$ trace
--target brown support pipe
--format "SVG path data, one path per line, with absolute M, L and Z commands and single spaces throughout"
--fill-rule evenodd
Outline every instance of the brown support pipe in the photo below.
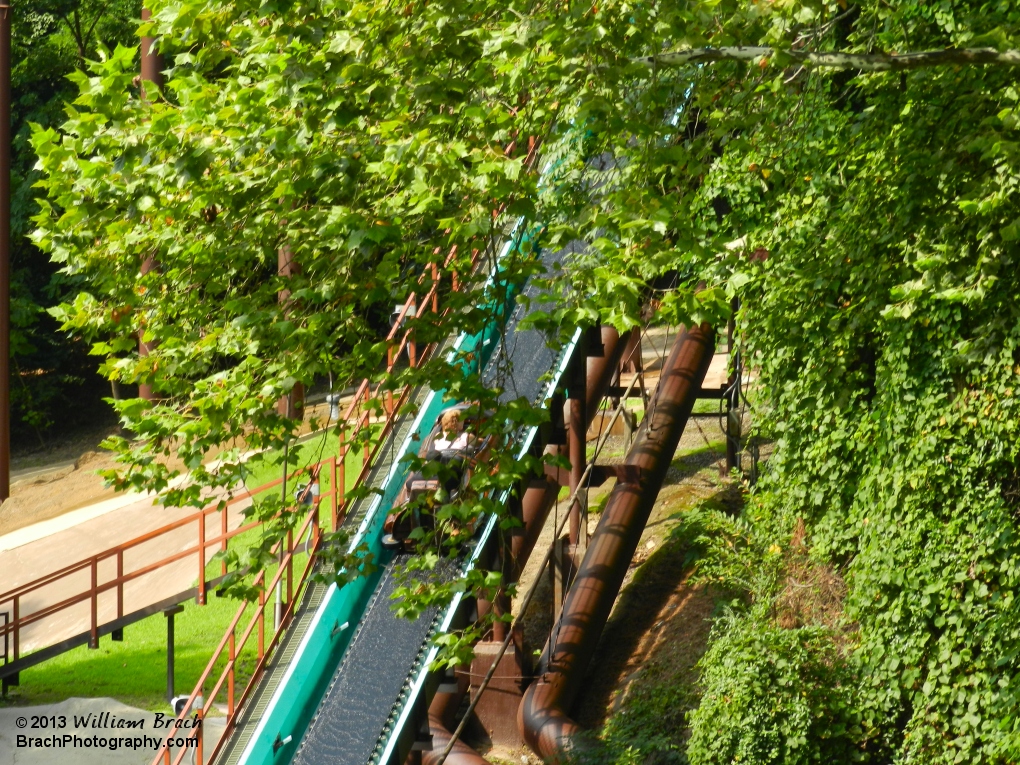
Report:
M 656 393 L 624 465 L 631 469 L 633 480 L 619 480 L 609 499 L 554 630 L 555 643 L 547 646 L 540 661 L 541 677 L 526 690 L 518 714 L 518 724 L 531 749 L 550 762 L 562 762 L 580 728 L 568 715 L 574 703 L 586 668 L 591 659 L 659 491 L 710 364 L 715 344 L 715 331 L 706 324 L 686 332 L 677 340 L 664 366 Z
M 457 673 L 457 691 L 448 693 L 437 693 L 429 709 L 429 721 L 432 738 L 432 751 L 422 752 L 422 765 L 436 765 L 442 753 L 452 737 L 451 729 L 456 727 L 456 715 L 464 696 L 468 692 L 469 684 L 467 674 Z M 447 765 L 489 765 L 488 761 L 482 757 L 471 747 L 458 739 L 446 760 Z
M 10 376 L 10 253 L 11 163 L 12 159 L 11 128 L 11 27 L 12 8 L 6 0 L 0 0 L 0 503 L 10 497 L 10 398 L 9 394 Z
M 141 97 L 143 101 L 150 101 L 155 99 L 162 87 L 162 62 L 161 58 L 154 48 L 154 37 L 142 37 L 140 51 L 140 85 Z M 139 356 L 148 356 L 155 343 L 143 342 L 144 328 L 139 331 L 138 342 Z M 155 395 L 152 386 L 146 383 L 139 383 L 138 396 L 148 401 L 154 401 Z M 150 255 L 143 260 L 140 270 L 142 277 L 156 268 L 156 260 Z M 147 21 L 152 17 L 149 8 L 143 7 L 141 13 L 142 21 Z M 147 89 L 146 83 L 152 83 Z
M 511 576 L 514 581 L 518 578 L 534 547 L 560 489 L 560 485 L 546 476 L 532 481 L 522 499 L 522 517 L 524 529 L 511 539 Z M 603 325 L 600 329 L 601 354 L 587 357 L 585 380 L 585 397 L 584 406 L 586 426 L 590 426 L 606 390 L 633 336 L 638 334 L 634 329 L 622 336 L 612 327 Z M 458 679 L 458 691 L 453 693 L 437 692 L 429 708 L 430 731 L 433 738 L 433 750 L 423 754 L 423 765 L 434 765 L 452 737 L 451 730 L 455 725 L 456 713 L 469 686 L 467 678 L 461 675 Z M 487 761 L 468 745 L 458 740 L 446 761 L 450 765 L 489 765 Z M 479 603 L 479 612 L 487 606 L 483 603 Z

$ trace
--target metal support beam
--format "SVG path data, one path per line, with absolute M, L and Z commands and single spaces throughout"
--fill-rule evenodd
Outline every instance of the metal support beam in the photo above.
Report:
M 586 410 L 587 356 L 587 335 L 582 340 L 574 361 L 567 387 L 568 407 L 568 455 L 571 464 L 569 486 L 571 493 L 576 490 L 583 475 L 586 462 L 586 438 L 588 422 Z M 578 492 L 576 499 L 570 508 L 569 536 L 570 542 L 582 555 L 587 539 L 587 510 L 586 493 Z
M 177 606 L 164 611 L 164 615 L 167 620 L 167 695 L 166 693 L 167 702 L 172 704 L 175 693 L 175 685 L 174 681 L 175 673 L 174 660 L 175 656 L 174 637 L 175 615 L 184 611 L 184 606 Z

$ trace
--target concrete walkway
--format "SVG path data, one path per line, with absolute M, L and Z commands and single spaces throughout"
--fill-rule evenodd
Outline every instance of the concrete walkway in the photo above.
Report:
M 152 496 L 135 494 L 115 498 L 11 533 L 0 538 L 0 593 L 37 579 L 49 573 L 120 545 L 196 512 L 194 508 L 170 508 L 154 505 Z M 197 552 L 124 584 L 124 614 L 146 607 L 190 588 L 198 580 L 199 562 Z M 86 600 L 27 627 L 20 637 L 21 655 L 59 642 L 90 629 L 91 603 Z M 196 546 L 198 538 L 197 521 L 126 550 L 123 555 L 123 570 L 126 575 L 151 563 Z M 24 597 L 20 603 L 20 613 L 24 616 L 88 590 L 91 584 L 91 569 L 86 569 L 62 578 Z M 117 618 L 117 591 L 113 589 L 98 597 L 99 624 Z M 117 578 L 117 557 L 110 557 L 99 564 L 97 571 L 99 584 Z M 228 512 L 228 529 L 235 529 L 243 523 L 243 511 L 251 502 L 247 500 L 231 506 Z M 221 534 L 221 517 L 214 512 L 206 518 L 206 538 L 212 538 Z M 207 549 L 204 561 L 209 562 L 219 545 Z M 0 602 L 0 612 L 12 610 L 12 602 Z

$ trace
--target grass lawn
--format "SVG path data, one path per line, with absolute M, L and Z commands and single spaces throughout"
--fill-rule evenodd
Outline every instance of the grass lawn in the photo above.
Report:
M 112 697 L 126 704 L 154 711 L 166 711 L 166 660 L 167 618 L 158 613 L 124 629 L 124 642 L 114 642 L 107 636 L 102 637 L 98 650 L 79 647 L 21 673 L 21 686 L 10 689 L 8 699 L 0 703 L 14 705 L 50 704 L 72 697 Z M 238 601 L 209 594 L 207 606 L 198 606 L 192 600 L 185 604 L 185 611 L 175 616 L 175 690 L 178 695 L 190 693 L 205 667 L 213 651 L 240 605 Z M 251 639 L 239 662 L 237 693 L 241 692 L 255 664 L 255 641 Z M 246 616 L 241 623 L 245 625 L 255 606 L 248 606 Z M 213 676 L 217 678 L 225 662 L 224 656 Z M 272 631 L 271 608 L 266 633 Z M 225 689 L 216 700 L 225 703 Z

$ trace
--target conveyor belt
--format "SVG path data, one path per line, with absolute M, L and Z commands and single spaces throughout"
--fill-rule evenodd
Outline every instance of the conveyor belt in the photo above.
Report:
M 285 671 L 311 625 L 314 616 L 329 587 L 325 582 L 312 580 L 307 586 L 295 615 L 283 638 L 281 645 L 266 668 L 236 724 L 217 761 L 223 765 L 237 765 L 254 731 L 255 726 L 262 717 L 281 682 Z M 413 426 L 413 416 L 401 417 L 381 449 L 366 481 L 371 487 L 381 487 L 392 466 L 396 447 L 407 439 Z M 344 524 L 345 528 L 357 528 L 375 497 L 371 494 L 352 505 Z M 430 391 L 418 388 L 410 397 L 417 407 L 421 406 Z M 440 352 L 445 352 L 449 343 L 441 347 Z
M 377 752 L 377 743 L 388 724 L 392 725 L 396 702 L 408 689 L 408 680 L 420 666 L 439 611 L 438 604 L 413 621 L 397 617 L 392 608 L 392 595 L 397 586 L 396 565 L 409 556 L 403 555 L 390 562 L 371 602 L 293 761 L 297 765 L 337 765 L 341 763 L 368 763 Z M 455 567 L 448 563 L 439 578 L 448 581 L 456 574 Z
M 543 300 L 543 289 L 532 282 L 526 285 L 522 293 L 523 301 L 519 303 L 509 318 L 503 335 L 483 375 L 483 380 L 490 389 L 498 385 L 504 389 L 500 397 L 501 404 L 521 397 L 535 404 L 540 404 L 539 398 L 546 389 L 546 383 L 543 379 L 555 366 L 560 354 L 557 350 L 549 347 L 545 333 L 532 329 L 520 329 L 519 324 L 532 311 L 548 310 L 552 304 Z M 580 244 L 573 242 L 567 247 L 557 252 L 546 250 L 541 253 L 541 261 L 546 270 L 546 278 L 556 278 L 559 272 L 556 266 L 571 256 Z

